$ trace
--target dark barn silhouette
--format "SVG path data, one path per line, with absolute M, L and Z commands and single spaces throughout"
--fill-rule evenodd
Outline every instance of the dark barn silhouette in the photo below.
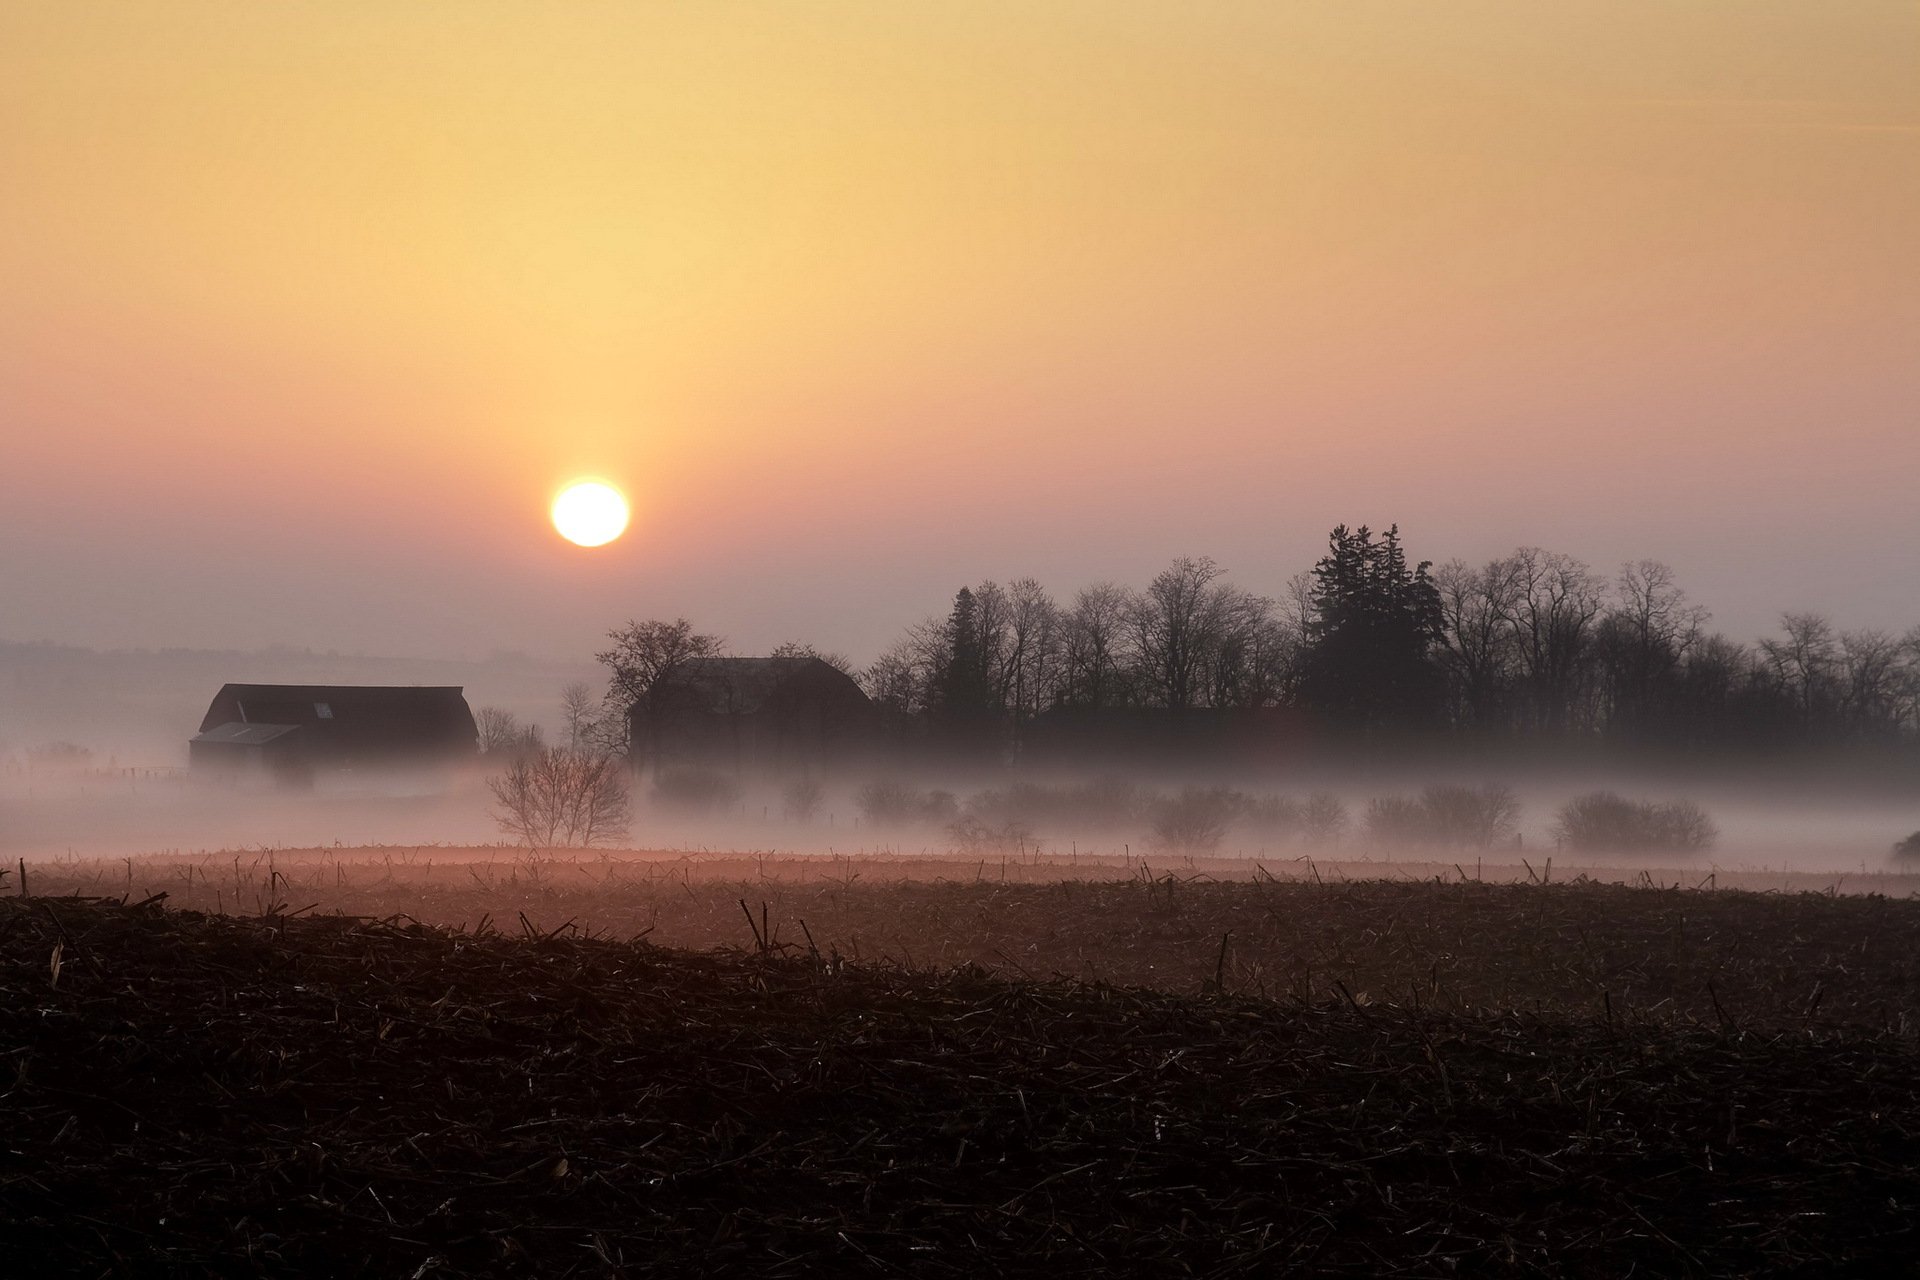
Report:
M 460 686 L 327 686 L 226 684 L 214 698 L 189 749 L 191 766 L 197 771 L 222 772 L 260 768 L 291 781 L 325 768 L 442 763 L 471 757 L 477 753 L 477 728 Z
M 816 657 L 704 657 L 684 660 L 667 671 L 628 712 L 633 763 L 658 769 L 685 767 L 729 769 L 736 772 L 801 773 L 854 765 L 873 749 L 879 722 L 875 707 L 851 676 Z

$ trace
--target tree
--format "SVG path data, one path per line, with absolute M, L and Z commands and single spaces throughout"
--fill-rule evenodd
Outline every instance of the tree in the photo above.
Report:
M 1441 567 L 1434 576 L 1443 622 L 1441 657 L 1448 674 L 1452 721 L 1457 729 L 1484 736 L 1506 729 L 1515 663 L 1513 636 L 1508 620 L 1514 607 L 1515 581 L 1510 560 L 1496 560 L 1477 570 L 1456 559 Z
M 480 750 L 489 756 L 521 755 L 540 750 L 543 746 L 541 731 L 537 725 L 522 726 L 512 712 L 490 706 L 481 708 L 476 716 Z
M 578 681 L 567 684 L 562 691 L 562 721 L 567 733 L 567 746 L 573 750 L 581 750 L 594 740 L 596 727 L 595 700 L 590 688 L 585 682 Z
M 1906 675 L 1902 642 L 1882 630 L 1867 630 L 1841 633 L 1838 670 L 1839 712 L 1849 736 L 1866 741 L 1886 740 L 1898 734 L 1904 710 L 1902 705 Z
M 1128 620 L 1137 606 L 1132 591 L 1109 582 L 1101 582 L 1080 590 L 1062 623 L 1063 669 L 1058 700 L 1068 705 L 1092 708 L 1119 706 L 1130 700 L 1132 681 L 1128 678 L 1126 645 Z
M 1676 585 L 1672 570 L 1658 561 L 1642 560 L 1624 565 L 1615 583 L 1615 604 L 1600 622 L 1594 641 L 1605 688 L 1606 726 L 1609 737 L 1625 741 L 1672 737 L 1670 725 L 1676 703 L 1675 682 L 1688 654 L 1701 640 L 1708 611 L 1688 603 L 1686 593 Z
M 1145 591 L 1133 599 L 1128 619 L 1134 656 L 1144 689 L 1155 702 L 1175 712 L 1207 704 L 1210 692 L 1209 681 L 1225 648 L 1244 641 L 1271 613 L 1271 603 L 1217 581 L 1225 571 L 1210 558 L 1182 557 L 1153 579 Z
M 614 842 L 625 835 L 629 821 L 629 801 L 624 767 L 616 758 L 555 747 L 543 749 L 515 757 L 505 772 L 489 779 L 489 787 L 497 802 L 495 816 L 502 830 L 532 847 L 587 847 Z
M 725 641 L 718 636 L 696 633 L 687 618 L 672 621 L 633 621 L 608 633 L 614 646 L 597 654 L 596 659 L 610 670 L 609 686 L 604 701 L 605 744 L 613 753 L 624 754 L 633 746 L 628 740 L 629 712 L 665 674 L 686 660 L 724 653 Z
M 1837 698 L 1834 679 L 1836 663 L 1835 639 L 1831 623 L 1819 614 L 1789 612 L 1782 616 L 1783 639 L 1765 639 L 1760 644 L 1765 660 L 1782 689 L 1794 701 L 1805 732 L 1814 734 Z
M 1062 635 L 1060 611 L 1040 583 L 1028 577 L 1012 582 L 1006 590 L 1007 618 L 1001 656 L 1000 698 L 1018 721 L 1035 717 L 1054 697 L 1060 677 L 1059 669 Z
M 1329 551 L 1314 568 L 1313 609 L 1301 671 L 1302 700 L 1336 724 L 1366 735 L 1389 729 L 1427 727 L 1439 721 L 1442 704 L 1442 673 L 1435 657 L 1443 632 L 1442 604 L 1427 561 L 1410 568 L 1395 525 L 1378 542 L 1366 526 L 1350 531 L 1342 524 L 1329 534 Z
M 945 623 L 936 618 L 929 618 L 913 626 L 858 677 L 862 688 L 875 703 L 897 715 L 916 716 L 928 713 L 937 699 L 938 674 L 943 670 L 947 651 Z
M 1532 728 L 1555 736 L 1588 726 L 1593 686 L 1592 646 L 1595 623 L 1605 606 L 1605 585 L 1584 562 L 1570 556 L 1525 546 L 1507 559 L 1515 583 L 1506 618 L 1514 636 Z
M 943 644 L 933 690 L 932 711 L 954 745 L 964 748 L 983 747 L 989 738 L 996 709 L 987 651 L 981 635 L 978 601 L 971 589 L 960 588 L 942 635 Z
M 808 642 L 789 640 L 773 648 L 769 656 L 776 658 L 816 658 L 844 674 L 855 677 L 855 669 L 850 658 L 836 651 L 823 651 Z
M 1293 626 L 1275 614 L 1273 601 L 1230 587 L 1220 594 L 1213 635 L 1203 654 L 1205 704 L 1213 707 L 1254 709 L 1277 704 L 1289 697 L 1295 684 L 1300 652 L 1300 634 Z

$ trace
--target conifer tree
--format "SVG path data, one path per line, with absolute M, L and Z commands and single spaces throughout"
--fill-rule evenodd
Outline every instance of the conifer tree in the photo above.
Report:
M 1424 728 L 1437 722 L 1442 709 L 1443 673 L 1435 657 L 1443 628 L 1442 604 L 1427 561 L 1410 568 L 1396 525 L 1377 541 L 1366 526 L 1350 531 L 1342 524 L 1330 533 L 1328 554 L 1316 565 L 1301 684 L 1302 701 L 1340 727 L 1369 735 L 1383 730 Z

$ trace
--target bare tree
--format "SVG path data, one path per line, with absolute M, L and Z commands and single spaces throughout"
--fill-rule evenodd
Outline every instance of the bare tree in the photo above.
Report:
M 1003 656 L 1004 676 L 1003 680 L 1004 700 L 1017 718 L 1032 718 L 1050 701 L 1057 682 L 1062 627 L 1058 608 L 1043 587 L 1035 579 L 1025 578 L 1012 582 L 1006 590 L 1007 616 Z
M 858 678 L 855 667 L 849 657 L 837 651 L 823 651 L 806 641 L 786 641 L 775 647 L 769 656 L 776 658 L 816 658 L 844 674 Z
M 1896 687 L 1896 713 L 1899 724 L 1908 732 L 1920 732 L 1920 626 L 1915 626 L 1902 638 Z
M 1275 615 L 1274 602 L 1231 587 L 1217 590 L 1211 634 L 1206 641 L 1202 657 L 1206 700 L 1211 706 L 1250 709 L 1275 705 L 1291 692 L 1297 676 L 1303 634 Z
M 1126 678 L 1128 621 L 1137 604 L 1130 590 L 1107 581 L 1080 590 L 1063 621 L 1063 700 L 1073 705 L 1098 708 L 1118 705 L 1127 700 L 1128 682 Z
M 586 847 L 613 842 L 627 834 L 630 813 L 626 774 L 623 764 L 613 757 L 558 748 L 548 748 L 516 757 L 504 773 L 489 778 L 489 787 L 497 802 L 495 816 L 502 829 L 531 847 Z
M 1516 577 L 1512 560 L 1496 560 L 1476 570 L 1456 559 L 1440 567 L 1435 576 L 1443 617 L 1443 660 L 1449 672 L 1455 724 L 1483 733 L 1504 722 L 1504 701 L 1514 679 L 1515 643 L 1511 623 L 1516 603 Z
M 1233 590 L 1215 583 L 1224 571 L 1212 559 L 1182 557 L 1153 579 L 1144 593 L 1136 598 L 1129 620 L 1134 650 L 1146 681 L 1162 705 L 1177 712 L 1197 705 L 1203 694 L 1202 676 L 1213 647 L 1218 643 L 1237 604 Z
M 522 755 L 541 749 L 543 745 L 541 731 L 537 725 L 522 726 L 514 714 L 500 707 L 481 707 L 476 717 L 480 748 L 483 753 L 491 756 Z
M 1688 602 L 1686 593 L 1677 586 L 1672 570 L 1661 562 L 1644 559 L 1624 565 L 1615 583 L 1615 605 L 1604 616 L 1595 636 L 1598 661 L 1604 677 L 1608 730 L 1620 738 L 1656 732 L 1674 710 L 1674 682 L 1689 653 L 1702 642 L 1708 611 Z
M 1850 734 L 1870 739 L 1884 738 L 1899 732 L 1905 679 L 1902 641 L 1880 630 L 1841 633 L 1839 660 L 1840 710 Z
M 874 702 L 895 712 L 912 715 L 924 713 L 932 706 L 934 685 L 945 658 L 945 633 L 940 619 L 929 618 L 913 626 L 858 677 L 862 688 Z
M 584 682 L 577 681 L 567 684 L 562 691 L 562 717 L 566 730 L 568 748 L 577 751 L 581 750 L 593 740 L 596 723 L 596 700 L 589 686 Z
M 974 627 L 989 688 L 989 701 L 999 707 L 1009 706 L 1013 675 L 1010 659 L 1010 628 L 1013 606 L 1009 593 L 995 581 L 987 579 L 972 589 L 974 608 Z
M 1581 720 L 1591 675 L 1589 656 L 1595 623 L 1605 604 L 1605 585 L 1584 562 L 1567 555 L 1526 546 L 1507 559 L 1514 581 L 1506 618 L 1513 633 L 1536 727 L 1552 733 L 1567 732 Z
M 621 755 L 632 745 L 628 740 L 628 712 L 667 672 L 688 659 L 718 655 L 725 650 L 725 642 L 718 636 L 696 633 L 688 619 L 633 621 L 609 633 L 614 646 L 596 655 L 597 660 L 610 669 L 610 681 L 604 701 L 604 746 Z
M 1764 639 L 1760 644 L 1765 661 L 1784 691 L 1793 699 L 1805 727 L 1812 729 L 1834 697 L 1833 681 L 1836 662 L 1835 639 L 1831 622 L 1817 613 L 1790 613 L 1782 616 L 1783 639 Z

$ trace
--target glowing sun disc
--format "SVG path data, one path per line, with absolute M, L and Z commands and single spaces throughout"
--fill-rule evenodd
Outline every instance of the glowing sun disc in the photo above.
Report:
M 556 530 L 567 540 L 584 547 L 601 546 L 618 538 L 628 525 L 629 509 L 624 496 L 612 486 L 600 481 L 581 481 L 569 485 L 556 496 L 551 507 L 551 519 Z

